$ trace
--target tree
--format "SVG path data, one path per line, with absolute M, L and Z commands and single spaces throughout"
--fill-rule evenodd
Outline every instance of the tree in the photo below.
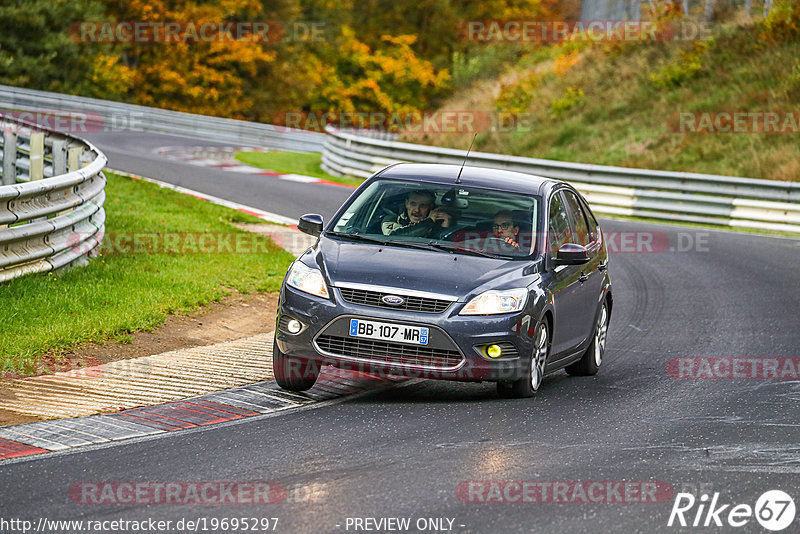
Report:
M 52 0 L 48 2 L 32 2 L 28 0 L 5 0 L 0 6 L 0 83 L 29 88 L 104 98 L 121 98 L 126 88 L 118 83 L 109 85 L 97 82 L 96 74 L 113 70 L 115 53 L 112 46 L 84 44 L 71 39 L 70 24 L 77 21 L 103 18 L 103 6 L 94 0 Z
M 223 33 L 217 37 L 193 39 L 190 33 L 182 31 L 180 39 L 167 39 L 165 34 L 154 42 L 128 42 L 123 45 L 122 63 L 132 71 L 131 97 L 139 104 L 202 114 L 248 118 L 254 102 L 249 88 L 257 83 L 255 78 L 260 66 L 275 60 L 275 52 L 269 49 L 269 43 L 226 39 Z M 182 0 L 135 0 L 126 3 L 104 0 L 111 15 L 121 21 L 142 21 L 153 23 L 150 28 L 158 28 L 157 23 L 174 22 L 185 23 L 184 30 L 206 23 L 253 21 L 264 21 L 261 3 L 255 0 L 216 0 L 199 3 Z

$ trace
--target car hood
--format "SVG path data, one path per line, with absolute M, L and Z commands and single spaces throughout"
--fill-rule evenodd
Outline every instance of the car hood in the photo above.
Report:
M 512 260 L 413 248 L 341 241 L 322 237 L 314 248 L 309 250 L 303 258 L 309 264 L 315 264 L 324 272 L 329 283 L 334 286 L 350 283 L 364 284 L 437 293 L 458 297 L 459 301 L 465 301 L 484 290 L 525 287 L 534 282 L 538 274 L 538 262 L 531 260 Z

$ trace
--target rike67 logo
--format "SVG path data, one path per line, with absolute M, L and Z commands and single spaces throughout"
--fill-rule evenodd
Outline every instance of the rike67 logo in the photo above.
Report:
M 761 526 L 770 531 L 781 531 L 792 525 L 796 514 L 795 504 L 791 496 L 780 490 L 770 490 L 761 495 L 756 501 L 754 506 L 747 504 L 721 504 L 719 500 L 720 493 L 715 492 L 712 497 L 704 493 L 698 500 L 692 493 L 677 493 L 668 522 L 668 526 L 693 527 L 717 527 L 728 526 L 736 528 L 746 526 L 754 517 Z

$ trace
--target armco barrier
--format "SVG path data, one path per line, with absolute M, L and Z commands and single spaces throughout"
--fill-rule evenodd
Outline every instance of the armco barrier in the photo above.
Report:
M 104 231 L 105 213 L 103 208 L 105 179 L 102 172 L 107 162 L 105 155 L 85 141 L 28 124 L 5 121 L 0 149 L 2 160 L 0 184 L 0 283 L 33 272 L 46 272 L 69 265 L 85 262 L 87 256 L 97 253 Z
M 664 220 L 796 233 L 800 233 L 800 183 L 680 172 L 670 172 L 572 163 L 477 152 L 471 152 L 468 166 L 498 168 L 568 181 L 583 193 L 596 211 L 601 214 L 643 217 Z M 323 148 L 322 167 L 331 174 L 367 177 L 388 165 L 400 161 L 432 163 L 462 164 L 466 151 L 382 140 L 330 129 Z
M 179 112 L 143 106 L 0 85 L 0 113 L 24 114 L 40 112 L 52 121 L 56 112 L 67 114 L 85 114 L 87 130 L 100 131 L 136 131 L 184 136 L 229 144 L 301 152 L 320 152 L 326 135 L 265 124 Z M 81 135 L 82 131 L 69 131 L 75 135 Z

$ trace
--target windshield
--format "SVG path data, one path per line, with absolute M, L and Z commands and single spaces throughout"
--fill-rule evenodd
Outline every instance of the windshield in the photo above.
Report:
M 334 222 L 330 235 L 398 246 L 423 245 L 432 249 L 511 258 L 528 256 L 536 252 L 536 242 L 539 200 L 537 196 L 454 185 L 450 186 L 414 181 L 385 180 L 376 180 L 362 192 Z

